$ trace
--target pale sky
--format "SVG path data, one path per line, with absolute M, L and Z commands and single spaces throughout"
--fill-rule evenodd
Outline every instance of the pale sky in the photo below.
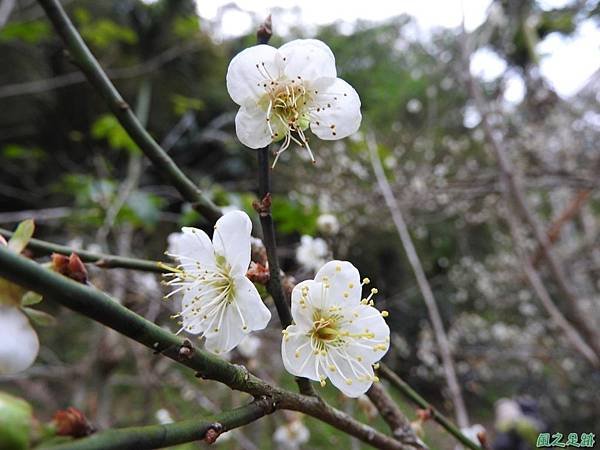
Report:
M 274 32 L 284 36 L 291 25 L 300 20 L 309 34 L 314 26 L 340 22 L 351 32 L 353 22 L 358 18 L 375 21 L 383 20 L 406 12 L 416 18 L 418 35 L 427 36 L 429 30 L 436 27 L 460 27 L 464 7 L 466 28 L 472 30 L 484 21 L 491 0 L 369 0 L 365 1 L 347 0 L 234 0 L 241 10 L 233 10 L 224 15 L 213 31 L 216 39 L 243 35 L 251 32 L 258 22 L 269 14 L 273 12 Z M 577 92 L 600 66 L 600 29 L 591 21 L 585 21 L 572 38 L 563 38 L 555 34 L 551 35 L 539 44 L 538 51 L 543 57 L 541 63 L 541 72 L 561 96 L 567 97 Z M 472 67 L 473 72 L 486 79 L 492 79 L 500 75 L 505 69 L 505 63 L 492 52 L 483 50 L 474 55 Z M 219 8 L 232 2 L 232 0 L 197 0 L 198 12 L 203 18 L 214 21 L 218 15 Z M 509 101 L 518 101 L 523 94 L 524 88 L 518 76 L 514 75 L 510 79 L 505 97 Z M 541 0 L 542 6 L 547 8 L 563 6 L 569 0 Z M 272 11 L 275 7 L 290 11 L 288 12 Z

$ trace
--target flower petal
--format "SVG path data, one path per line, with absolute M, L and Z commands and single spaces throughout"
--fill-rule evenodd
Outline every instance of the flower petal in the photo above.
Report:
M 357 358 L 360 356 L 363 361 L 368 364 L 372 364 L 380 360 L 385 355 L 389 348 L 390 336 L 390 330 L 380 311 L 373 307 L 360 304 L 348 314 L 353 316 L 352 323 L 345 328 L 351 334 L 356 335 L 366 333 L 372 333 L 372 337 L 356 339 L 349 342 L 347 348 L 348 353 Z
M 321 41 L 314 39 L 298 39 L 285 44 L 279 48 L 278 52 L 284 58 L 284 72 L 287 78 L 294 80 L 300 77 L 305 80 L 315 80 L 322 77 L 336 78 L 337 74 L 334 55 L 328 46 Z
M 312 315 L 315 308 L 322 308 L 322 283 L 318 283 L 313 280 L 306 280 L 299 283 L 293 288 L 291 296 L 291 310 L 293 319 L 300 329 L 308 331 L 313 327 L 313 320 Z M 306 299 L 303 306 L 301 302 L 304 289 L 308 289 Z
M 346 137 L 354 133 L 359 129 L 362 118 L 360 110 L 361 103 L 358 95 L 354 88 L 342 79 L 337 78 L 335 79 L 320 79 L 311 86 L 313 90 L 318 92 L 312 100 L 312 108 L 310 128 L 315 135 L 324 140 L 334 140 Z
M 327 373 L 328 377 L 335 386 L 347 396 L 355 398 L 363 394 L 369 389 L 373 382 L 374 373 L 371 364 L 359 361 L 349 355 L 341 348 L 334 348 L 329 350 L 327 355 L 324 361 L 327 366 Z
M 318 370 L 319 362 L 311 347 L 310 338 L 296 325 L 287 326 L 287 332 L 282 341 L 282 359 L 285 367 L 288 372 L 296 376 L 305 377 L 319 382 L 320 378 Z
M 182 307 L 181 317 L 183 329 L 188 333 L 193 334 L 199 334 L 204 331 L 207 321 L 202 319 L 204 313 L 203 308 L 203 304 L 210 300 L 203 298 L 202 293 L 205 288 L 201 285 L 196 285 L 183 290 Z
M 177 233 L 169 236 L 169 255 L 178 259 L 182 265 L 184 270 L 194 273 L 198 271 L 198 262 L 202 269 L 215 268 L 215 258 L 213 246 L 207 234 L 203 231 L 199 229 L 190 227 L 182 227 L 182 233 Z
M 246 104 L 252 101 L 257 102 L 265 93 L 265 84 L 273 79 L 279 78 L 282 66 L 281 58 L 277 50 L 273 47 L 266 45 L 257 45 L 246 49 L 235 56 L 230 63 L 228 69 L 226 77 L 227 90 L 233 101 L 240 105 Z
M 358 305 L 361 299 L 362 287 L 359 272 L 350 262 L 334 260 L 327 263 L 318 271 L 314 280 L 321 283 L 326 276 L 330 287 L 327 291 L 324 307 L 339 305 L 346 307 Z
M 0 305 L 0 375 L 13 374 L 23 371 L 32 365 L 36 358 L 39 350 L 39 341 L 36 333 L 26 316 L 17 308 L 9 305 Z
M 250 148 L 255 149 L 264 147 L 271 143 L 274 139 L 268 126 L 266 111 L 264 111 L 257 106 L 252 104 L 240 107 L 235 119 L 236 135 L 242 144 Z M 273 129 L 273 133 L 282 133 L 279 129 Z
M 251 236 L 252 224 L 250 219 L 247 214 L 241 211 L 231 211 L 220 218 L 215 224 L 213 238 L 213 245 L 215 253 L 225 257 L 226 261 L 231 267 L 231 275 L 245 275 L 250 263 L 251 253 Z
M 206 338 L 205 347 L 208 351 L 217 354 L 227 353 L 238 345 L 247 334 L 243 329 L 240 317 L 233 303 L 229 304 L 223 304 L 220 310 L 221 314 L 210 326 L 205 332 L 204 337 Z
M 266 327 L 271 318 L 271 313 L 262 300 L 255 286 L 249 279 L 243 275 L 235 278 L 234 282 L 235 300 L 233 304 L 238 314 L 242 316 L 247 329 L 244 331 L 247 333 L 251 331 L 261 330 Z M 243 328 L 244 324 L 239 327 Z

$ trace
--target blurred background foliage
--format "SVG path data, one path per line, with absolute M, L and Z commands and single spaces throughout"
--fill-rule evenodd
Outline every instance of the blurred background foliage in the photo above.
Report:
M 339 24 L 321 27 L 309 34 L 300 23 L 285 36 L 273 36 L 275 46 L 295 37 L 317 37 L 327 43 L 335 53 L 339 75 L 357 88 L 363 104 L 363 133 L 341 142 L 315 142 L 316 168 L 300 150 L 285 153 L 274 171 L 274 210 L 284 269 L 299 279 L 311 275 L 294 257 L 301 235 L 322 236 L 332 257 L 351 260 L 380 290 L 378 306 L 389 310 L 393 345 L 387 360 L 418 391 L 448 413 L 452 410 L 443 387 L 445 382 L 424 305 L 373 176 L 363 137 L 370 132 L 378 141 L 378 151 L 407 220 L 445 320 L 472 421 L 494 429 L 494 402 L 506 396 L 534 406 L 535 414 L 552 431 L 591 432 L 600 429 L 600 374 L 586 365 L 551 324 L 524 281 L 504 222 L 498 169 L 486 149 L 477 114 L 464 87 L 465 65 L 461 57 L 459 31 L 439 29 L 425 38 L 417 37 L 414 19 L 402 15 L 377 24 L 358 20 L 350 32 Z M 35 1 L 19 0 L 0 33 L 0 224 L 9 229 L 28 216 L 36 219 L 36 237 L 75 246 L 152 259 L 161 259 L 169 235 L 183 225 L 207 225 L 143 159 L 139 150 L 70 61 Z M 88 45 L 152 134 L 192 179 L 219 205 L 245 209 L 251 216 L 256 186 L 256 157 L 236 140 L 233 123 L 236 107 L 227 95 L 224 80 L 230 57 L 256 41 L 253 35 L 223 41 L 211 35 L 211 24 L 198 17 L 192 0 L 133 1 L 72 1 L 63 2 Z M 559 98 L 539 75 L 536 43 L 552 33 L 572 34 L 580 22 L 600 18 L 597 2 L 574 2 L 561 9 L 543 9 L 534 1 L 494 1 L 487 19 L 475 33 L 477 48 L 492 52 L 506 61 L 506 72 L 483 86 L 494 107 L 493 122 L 526 180 L 527 194 L 548 227 L 582 189 L 592 191 L 589 199 L 565 227 L 555 245 L 596 327 L 600 325 L 599 302 L 600 242 L 598 181 L 599 153 L 598 101 L 599 73 L 580 92 L 568 99 Z M 204 410 L 211 412 L 242 402 L 238 394 L 195 380 L 192 375 L 86 320 L 44 302 L 43 308 L 56 316 L 58 325 L 40 330 L 42 349 L 36 365 L 23 376 L 0 380 L 0 388 L 30 400 L 39 419 L 48 420 L 56 409 L 77 405 L 100 427 L 155 423 L 157 411 L 166 409 L 175 420 Z M 120 298 L 132 309 L 174 330 L 157 276 L 123 271 L 92 272 L 93 283 Z M 276 357 L 280 336 L 275 323 L 261 335 L 259 354 L 231 356 L 262 375 L 294 388 Z M 283 448 L 272 440 L 275 427 L 291 418 L 280 415 L 255 423 L 219 445 L 223 448 Z M 311 438 L 304 448 L 359 445 L 321 423 L 306 419 Z M 333 402 L 384 429 L 380 419 L 369 416 L 368 409 L 326 389 Z M 522 101 L 509 103 L 502 98 L 508 76 L 517 73 L 526 88 Z M 429 423 L 424 438 L 435 448 L 450 448 L 455 444 Z M 334 214 L 341 227 L 336 233 L 324 233 L 317 224 L 321 214 Z M 414 408 L 400 400 L 409 417 L 415 418 Z

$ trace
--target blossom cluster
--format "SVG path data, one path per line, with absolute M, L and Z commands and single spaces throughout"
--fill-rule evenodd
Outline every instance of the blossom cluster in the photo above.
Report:
M 319 270 L 314 279 L 300 282 L 292 289 L 292 315 L 295 322 L 284 330 L 281 349 L 284 366 L 291 374 L 315 380 L 324 385 L 327 379 L 348 396 L 357 397 L 364 393 L 377 378 L 372 368 L 388 350 L 390 331 L 384 319 L 388 312 L 374 309 L 373 296 L 378 290 L 372 289 L 367 297 L 362 297 L 363 286 L 369 283 L 368 279 L 361 280 L 358 270 L 347 261 L 329 261 Z M 180 331 L 204 337 L 207 350 L 217 354 L 223 354 L 238 346 L 253 331 L 264 329 L 272 316 L 258 291 L 246 276 L 250 263 L 251 241 L 251 220 L 242 211 L 231 211 L 216 222 L 212 241 L 204 231 L 194 228 L 183 228 L 182 232 L 171 236 L 168 254 L 179 261 L 179 266 L 171 268 L 166 284 L 174 288 L 167 296 L 181 292 L 181 310 L 176 316 L 180 321 Z

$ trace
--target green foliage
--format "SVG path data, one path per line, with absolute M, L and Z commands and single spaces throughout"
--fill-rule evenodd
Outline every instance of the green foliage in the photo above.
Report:
M 50 34 L 50 26 L 46 21 L 40 20 L 33 20 L 35 21 L 21 22 L 13 22 L 7 23 L 4 27 L 0 29 L 0 42 L 20 41 L 29 44 L 37 44 L 48 37 Z
M 174 113 L 178 116 L 182 116 L 184 114 L 189 111 L 200 111 L 204 108 L 205 104 L 203 100 L 198 98 L 187 97 L 182 95 L 175 94 L 171 98 Z
M 160 212 L 166 202 L 159 196 L 141 191 L 134 191 L 128 198 L 126 204 L 122 209 L 117 217 L 118 220 L 128 222 L 136 226 L 151 229 L 157 224 L 160 218 Z
M 56 319 L 51 315 L 43 311 L 27 307 L 20 308 L 28 317 L 33 323 L 39 326 L 52 326 L 56 325 Z
M 43 297 L 39 294 L 32 291 L 28 291 L 30 292 L 25 293 L 21 299 L 21 306 L 24 307 L 31 306 L 35 305 L 39 303 L 43 300 Z
M 20 223 L 19 224 L 13 235 L 8 242 L 8 248 L 12 251 L 16 253 L 21 253 L 27 245 L 33 235 L 35 228 L 34 222 L 31 218 Z
M 1 153 L 2 157 L 12 160 L 31 160 L 42 159 L 46 156 L 44 152 L 38 147 L 28 147 L 15 144 L 8 144 L 2 147 Z
M 31 405 L 24 400 L 0 391 L 0 449 L 13 450 L 24 450 L 30 448 L 29 443 L 34 419 Z
M 116 43 L 135 44 L 138 40 L 137 36 L 133 29 L 118 24 L 110 19 L 104 18 L 93 20 L 91 14 L 88 10 L 81 8 L 76 8 L 74 15 L 76 20 L 80 25 L 79 30 L 83 38 L 95 48 L 104 49 Z
M 124 150 L 134 154 L 139 154 L 140 151 L 136 143 L 130 138 L 128 134 L 123 128 L 114 115 L 110 114 L 104 114 L 97 119 L 93 124 L 91 130 L 92 136 L 98 140 L 105 139 L 111 148 L 115 149 Z
M 198 17 L 194 15 L 184 16 L 176 17 L 173 22 L 173 32 L 178 38 L 185 39 L 192 37 L 198 34 L 200 29 L 200 26 Z
M 274 219 L 277 224 L 277 228 L 280 232 L 289 234 L 297 232 L 301 234 L 314 235 L 316 231 L 316 222 L 319 215 L 318 208 L 314 205 L 307 206 L 298 202 L 282 196 L 274 196 L 272 204 L 272 214 Z

